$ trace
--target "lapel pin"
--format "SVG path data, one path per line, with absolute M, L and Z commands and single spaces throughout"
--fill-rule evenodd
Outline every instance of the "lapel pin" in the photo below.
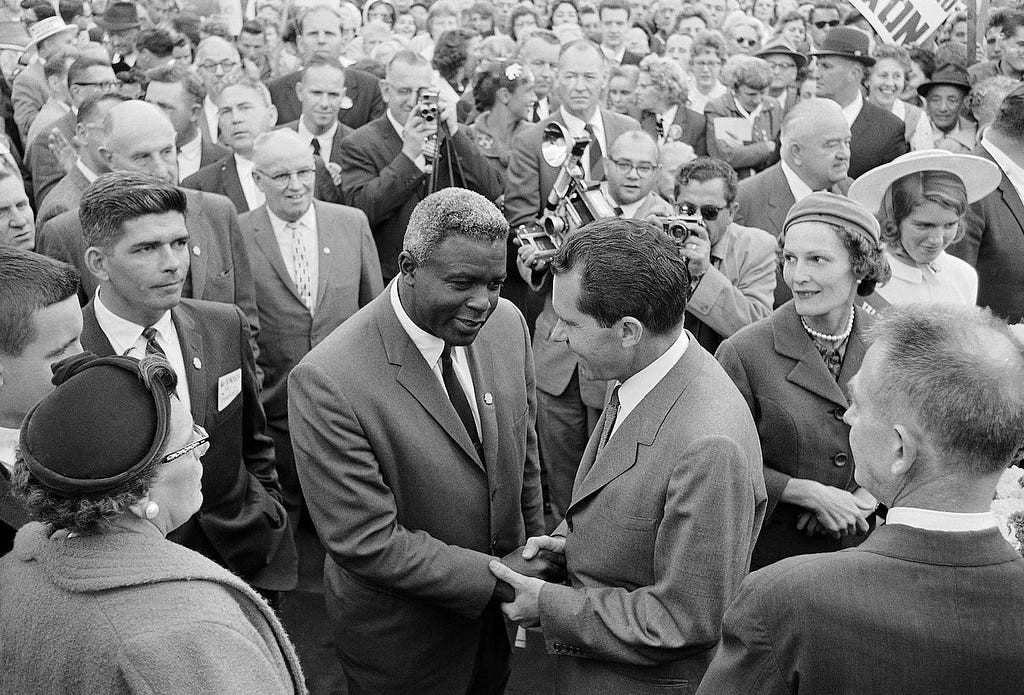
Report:
M 202 368 L 202 363 L 200 359 L 201 358 L 195 357 L 193 360 L 193 364 L 194 368 L 198 370 Z
M 195 245 L 192 250 L 193 254 L 193 255 L 198 256 L 197 257 L 201 255 L 201 250 L 199 246 L 200 245 Z
M 483 398 L 485 405 L 493 405 L 494 399 L 491 393 L 488 392 L 484 394 Z
M 326 255 L 328 255 L 331 253 L 331 249 L 328 247 L 324 247 L 323 249 L 323 253 Z

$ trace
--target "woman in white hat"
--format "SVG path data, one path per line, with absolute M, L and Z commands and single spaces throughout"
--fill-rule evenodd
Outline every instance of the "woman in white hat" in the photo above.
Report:
M 892 279 L 876 292 L 891 305 L 915 302 L 940 302 L 974 305 L 977 299 L 978 279 L 976 271 L 966 262 L 945 253 L 946 247 L 963 237 L 960 223 L 969 205 L 996 189 L 1000 180 L 1000 171 L 994 163 L 975 155 L 953 154 L 943 150 L 927 150 L 906 154 L 861 176 L 850 188 L 848 196 L 876 213 L 881 229 L 881 236 L 892 273 Z

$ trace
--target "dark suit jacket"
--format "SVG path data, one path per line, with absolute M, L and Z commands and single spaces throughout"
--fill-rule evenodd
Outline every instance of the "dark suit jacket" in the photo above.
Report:
M 317 346 L 295 367 L 289 380 L 290 423 L 299 476 L 311 515 L 327 553 L 325 579 L 336 637 L 350 688 L 363 692 L 441 694 L 467 692 L 486 612 L 498 610 L 491 598 L 496 582 L 487 565 L 493 556 L 503 556 L 543 529 L 535 423 L 536 408 L 529 337 L 524 320 L 511 304 L 502 299 L 468 351 L 481 423 L 483 457 L 478 454 L 438 378 L 396 318 L 388 288 Z
M 668 136 L 666 142 L 677 140 L 690 145 L 697 156 L 707 156 L 708 152 L 706 139 L 707 119 L 704 115 L 681 105 L 677 109 L 672 123 L 664 126 Z M 659 137 L 655 113 L 645 111 L 641 116 L 641 128 L 657 141 Z M 678 137 L 674 137 L 674 126 L 678 126 L 680 132 Z
M 397 261 L 410 215 L 416 204 L 425 196 L 428 177 L 402 151 L 402 140 L 385 114 L 357 130 L 342 140 L 342 196 L 345 203 L 361 209 L 368 217 L 378 250 L 384 282 L 388 281 L 398 273 Z M 443 151 L 435 166 L 438 188 L 461 186 L 477 192 L 493 201 L 501 195 L 501 177 L 489 165 L 464 128 L 459 128 L 451 140 L 461 165 L 462 177 L 455 168 L 454 180 L 448 176 L 449 162 Z
M 707 118 L 707 149 L 710 156 L 722 159 L 735 169 L 740 178 L 744 179 L 779 161 L 778 143 L 783 114 L 781 106 L 773 99 L 765 97 L 760 114 L 755 117 L 752 135 L 753 141 L 736 146 L 731 146 L 717 136 L 713 122 L 718 118 L 740 118 L 742 115 L 736 105 L 733 92 L 729 90 L 722 96 L 713 100 L 706 105 L 704 114 Z
M 332 147 L 328 157 L 324 157 L 325 161 L 333 162 L 338 164 L 342 164 L 342 152 L 341 141 L 355 130 L 343 123 L 339 123 L 339 126 L 332 140 Z M 299 120 L 297 119 L 285 124 L 281 127 L 290 129 L 297 132 L 298 128 Z M 320 156 L 323 156 L 323 151 Z
M 36 208 L 38 210 L 49 193 L 65 175 L 65 171 L 58 160 L 50 151 L 48 145 L 49 140 L 48 133 L 54 129 L 58 129 L 70 142 L 75 136 L 77 117 L 74 112 L 69 111 L 51 124 L 53 125 L 33 141 L 26 154 L 26 164 L 30 170 Z
M 233 154 L 229 154 L 218 162 L 204 167 L 181 182 L 181 187 L 225 196 L 234 204 L 236 211 L 240 214 L 249 210 Z M 324 164 L 322 159 L 315 157 L 316 177 L 314 187 L 314 197 L 325 202 L 340 203 L 340 194 Z
M 968 532 L 936 532 L 895 524 L 881 527 L 859 547 L 832 554 L 792 558 L 749 575 L 725 617 L 721 645 L 698 695 L 826 693 L 899 693 L 908 695 L 1017 694 L 1024 679 L 1019 635 L 1024 634 L 1024 562 L 996 530 Z
M 545 584 L 540 594 L 540 618 L 548 650 L 559 655 L 556 692 L 632 694 L 674 692 L 693 692 L 710 660 L 719 637 L 721 618 L 745 576 L 767 503 L 756 430 L 743 400 L 714 359 L 690 336 L 685 354 L 620 424 L 599 455 L 595 455 L 608 411 L 603 414 L 584 453 L 564 521 L 555 534 L 566 534 L 565 555 L 569 586 Z
M 379 294 L 382 288 L 379 262 L 367 220 L 362 212 L 353 208 L 314 201 L 317 218 L 318 248 L 318 286 L 313 314 L 303 304 L 283 258 L 265 206 L 239 216 L 239 223 L 248 247 L 248 253 L 253 269 L 261 325 L 259 362 L 264 374 L 262 398 L 268 421 L 283 429 L 287 429 L 287 377 L 299 360 L 351 315 Z
M 645 56 L 645 54 L 636 53 L 627 49 L 623 55 L 623 57 L 619 64 L 626 66 L 632 65 L 635 66 L 639 66 L 640 62 Z
M 1018 323 L 1024 320 L 1024 204 L 1013 185 L 1003 172 L 998 188 L 981 200 L 971 205 L 963 220 L 964 237 L 947 249 L 950 253 L 968 262 L 977 270 L 979 278 L 978 305 L 989 307 L 997 315 L 1011 323 Z M 995 161 L 984 147 L 977 147 L 973 154 Z
M 42 205 L 37 208 L 36 227 L 40 231 L 49 220 L 69 210 L 77 210 L 83 193 L 90 183 L 77 166 L 73 166 L 71 170 L 53 187 L 47 195 Z
M 863 107 L 851 127 L 851 147 L 849 176 L 855 179 L 871 169 L 891 161 L 899 156 L 908 152 L 910 148 L 905 138 L 905 124 L 894 114 L 864 100 Z
M 210 449 L 203 457 L 203 505 L 194 517 L 167 537 L 204 554 L 258 588 L 277 591 L 293 589 L 297 582 L 297 554 L 287 515 L 279 500 L 280 490 L 274 465 L 273 443 L 265 433 L 265 423 L 246 318 L 237 307 L 186 299 L 171 311 L 186 367 L 192 417 L 210 433 Z M 84 308 L 83 348 L 103 357 L 114 351 L 98 323 L 92 301 Z M 218 409 L 220 379 L 237 371 L 241 374 L 240 394 Z
M 870 322 L 870 315 L 857 308 L 853 334 L 849 338 L 838 384 L 802 326 L 793 302 L 789 302 L 773 312 L 771 316 L 743 329 L 723 342 L 715 355 L 739 389 L 752 412 L 760 438 L 768 496 L 766 520 L 753 555 L 752 568 L 756 569 L 793 555 L 833 551 L 861 541 L 863 537 L 844 537 L 841 541 L 826 535 L 808 536 L 795 527 L 804 508 L 780 502 L 781 494 L 791 477 L 808 479 L 851 492 L 859 487 L 854 479 L 854 460 L 848 437 L 850 428 L 841 418 L 849 406 L 846 388 L 850 379 L 859 369 L 868 345 L 863 333 Z
M 344 72 L 346 95 L 352 102 L 352 108 L 339 111 L 339 121 L 352 128 L 357 129 L 384 114 L 386 108 L 381 95 L 378 79 L 369 73 L 354 68 L 346 68 Z M 298 119 L 301 114 L 301 106 L 295 88 L 301 77 L 301 70 L 279 78 L 268 85 L 272 100 L 278 112 L 278 125 L 282 125 Z
M 251 266 L 234 208 L 228 200 L 222 196 L 183 189 L 187 198 L 186 227 L 188 231 L 191 253 L 189 273 L 183 293 L 183 297 L 235 304 L 245 313 L 252 331 L 254 344 L 259 328 Z M 87 246 L 82 231 L 77 208 L 58 215 L 49 221 L 38 237 L 36 250 L 40 253 L 73 265 L 79 270 L 82 283 L 83 304 L 93 297 L 98 283 L 85 267 L 84 256 Z

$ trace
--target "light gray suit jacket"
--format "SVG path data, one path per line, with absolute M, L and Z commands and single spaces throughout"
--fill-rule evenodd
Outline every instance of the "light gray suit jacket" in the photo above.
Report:
M 35 60 L 21 71 L 13 81 L 11 89 L 11 97 L 14 113 L 14 118 L 23 142 L 27 142 L 28 130 L 43 104 L 49 99 L 50 91 L 45 79 L 42 61 Z
M 549 651 L 559 655 L 556 692 L 636 694 L 693 693 L 703 675 L 719 639 L 721 619 L 747 571 L 751 553 L 765 513 L 767 500 L 757 433 L 745 403 L 725 372 L 689 333 L 689 344 L 684 355 L 619 425 L 598 457 L 595 451 L 609 411 L 603 413 L 582 459 L 565 519 L 555 534 L 564 534 L 569 586 L 545 584 L 540 594 L 541 624 Z

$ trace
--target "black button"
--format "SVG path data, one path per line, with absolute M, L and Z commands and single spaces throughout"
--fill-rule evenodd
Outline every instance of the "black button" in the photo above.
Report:
M 845 409 L 840 407 L 833 410 L 833 415 L 837 421 L 843 421 L 845 413 Z
M 832 459 L 835 465 L 841 467 L 847 464 L 848 458 L 847 454 L 841 452 L 834 455 Z

